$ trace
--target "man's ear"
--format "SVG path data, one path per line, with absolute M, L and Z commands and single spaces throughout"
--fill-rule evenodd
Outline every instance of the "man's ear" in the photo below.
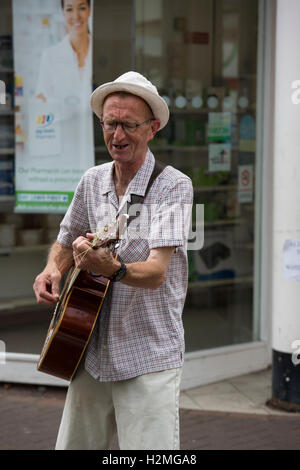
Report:
M 151 122 L 151 126 L 152 136 L 150 140 L 152 140 L 154 138 L 160 127 L 160 120 L 156 119 L 152 121 Z

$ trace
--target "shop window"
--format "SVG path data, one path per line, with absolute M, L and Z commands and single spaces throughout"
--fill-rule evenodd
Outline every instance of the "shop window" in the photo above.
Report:
M 205 231 L 203 249 L 189 251 L 189 287 L 183 316 L 186 334 L 186 350 L 191 351 L 257 340 L 259 312 L 254 310 L 254 251 L 259 248 L 254 244 L 256 191 L 255 184 L 256 160 L 256 117 L 258 0 L 115 0 L 94 1 L 93 56 L 93 86 L 113 80 L 124 72 L 134 69 L 145 75 L 153 82 L 169 104 L 171 117 L 168 125 L 150 145 L 156 158 L 172 165 L 189 175 L 194 183 L 194 203 L 204 204 Z M 18 123 L 14 108 L 14 68 L 12 50 L 12 0 L 3 0 L 1 4 L 0 27 L 0 79 L 5 85 L 5 105 L 1 93 L 0 134 L 0 255 L 1 264 L 0 311 L 1 333 L 0 340 L 5 342 L 7 352 L 40 353 L 53 308 L 42 308 L 36 305 L 32 289 L 33 278 L 42 270 L 46 260 L 48 248 L 58 229 L 59 220 L 47 214 L 14 214 L 14 132 Z M 100 163 L 109 160 L 98 122 L 95 118 L 95 162 Z
M 41 352 L 54 307 L 44 307 L 37 304 L 32 287 L 36 275 L 41 272 L 45 265 L 49 247 L 56 238 L 63 214 L 33 213 L 15 213 L 15 145 L 21 145 L 27 140 L 23 128 L 30 126 L 21 112 L 23 85 L 22 77 L 15 73 L 13 46 L 13 0 L 2 0 L 1 4 L 0 25 L 0 271 L 1 275 L 0 298 L 0 340 L 4 342 L 7 352 L 37 354 Z M 92 87 L 94 88 L 106 81 L 111 81 L 133 67 L 132 26 L 134 19 L 132 0 L 102 0 L 93 2 L 93 11 L 92 34 L 93 68 Z M 27 23 L 31 23 L 35 33 L 31 47 L 24 52 L 24 60 L 34 64 L 37 57 L 39 43 L 44 44 L 45 49 L 51 45 L 63 31 L 64 24 L 61 15 L 61 1 L 52 1 L 49 9 L 46 2 L 31 2 L 33 9 L 29 11 L 20 3 L 25 12 L 18 10 L 18 15 L 25 14 Z M 110 159 L 104 144 L 98 119 L 94 117 L 94 132 L 95 162 L 100 163 Z M 56 7 L 58 15 L 53 15 Z M 25 42 L 29 35 L 25 33 Z
M 171 111 L 171 118 L 167 127 L 160 133 L 151 146 L 156 158 L 169 163 L 190 176 L 193 182 L 195 204 L 204 204 L 204 245 L 202 250 L 189 250 L 189 287 L 183 316 L 186 334 L 186 351 L 192 351 L 252 341 L 256 339 L 253 284 L 254 276 L 254 222 L 256 150 L 255 126 L 257 77 L 256 79 L 258 2 L 250 0 L 151 0 L 136 0 L 136 69 L 153 81 L 168 103 Z

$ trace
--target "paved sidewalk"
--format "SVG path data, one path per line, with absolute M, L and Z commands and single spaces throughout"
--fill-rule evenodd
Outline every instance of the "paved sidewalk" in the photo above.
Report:
M 265 399 L 269 398 L 270 387 L 269 383 L 270 371 L 263 372 L 240 377 L 182 392 L 181 397 L 180 423 L 181 427 L 181 450 L 252 450 L 265 449 L 300 450 L 300 414 L 291 414 L 270 409 L 265 406 Z M 57 387 L 46 387 L 11 384 L 0 384 L 0 450 L 50 450 L 54 448 L 56 436 L 64 404 L 66 389 Z M 112 449 L 117 449 L 116 439 L 112 444 Z
M 180 407 L 184 409 L 189 409 L 207 411 L 216 411 L 268 415 L 276 415 L 283 416 L 282 411 L 266 406 L 266 402 L 272 397 L 272 370 L 269 368 L 264 370 L 232 378 L 215 383 L 187 390 L 181 393 Z

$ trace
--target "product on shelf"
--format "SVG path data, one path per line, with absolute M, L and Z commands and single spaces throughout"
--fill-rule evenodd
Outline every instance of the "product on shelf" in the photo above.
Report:
M 229 172 L 225 171 L 213 172 L 208 172 L 208 168 L 192 167 L 183 167 L 182 170 L 185 174 L 191 178 L 194 187 L 216 186 L 221 184 L 225 184 L 228 182 Z
M 209 112 L 208 119 L 208 142 L 223 142 L 231 140 L 231 112 Z
M 0 196 L 7 195 L 13 195 L 14 193 L 14 164 L 13 160 L 9 157 L 0 160 Z
M 11 224 L 0 224 L 0 248 L 10 248 L 14 246 L 16 242 L 16 229 L 15 225 Z
M 21 229 L 18 231 L 17 238 L 17 244 L 21 246 L 36 246 L 41 244 L 43 240 L 43 229 Z
M 11 225 L 14 225 L 17 230 L 21 228 L 23 225 L 23 216 L 22 214 L 18 214 L 9 212 L 7 213 L 1 214 L 1 219 L 3 223 Z
M 210 110 L 214 110 L 216 111 L 221 110 L 222 105 L 225 93 L 225 88 L 223 87 L 208 87 L 206 91 L 206 105 Z
M 58 228 L 48 228 L 44 230 L 44 234 L 43 239 L 45 243 L 53 243 L 57 238 L 57 237 L 59 230 Z
M 203 120 L 199 120 L 187 119 L 186 122 L 186 131 L 185 140 L 187 145 L 205 145 L 206 141 L 206 126 L 204 121 Z
M 204 221 L 207 222 L 213 222 L 223 217 L 223 203 L 219 201 L 207 200 L 209 201 L 204 202 Z
M 252 115 L 246 114 L 241 118 L 239 128 L 239 138 L 238 147 L 241 152 L 255 152 L 256 146 L 256 136 L 255 121 Z
M 14 131 L 13 127 L 9 124 L 4 124 L 4 123 L 0 125 L 0 148 L 9 148 L 9 149 L 14 147 Z
M 59 214 L 45 214 L 44 217 L 44 224 L 43 224 L 45 227 L 58 230 L 59 226 L 60 223 L 63 217 L 63 215 Z
M 231 191 L 227 193 L 226 206 L 226 216 L 229 218 L 235 218 L 240 216 L 240 205 L 238 199 L 238 195 L 236 191 Z
M 10 35 L 0 35 L 0 68 L 12 68 L 13 66 L 13 62 L 12 43 L 12 36 Z

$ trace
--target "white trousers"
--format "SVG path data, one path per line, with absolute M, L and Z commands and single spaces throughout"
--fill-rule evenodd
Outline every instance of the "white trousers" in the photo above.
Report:
M 117 430 L 120 450 L 179 450 L 179 400 L 181 373 L 181 368 L 147 374 L 131 379 L 115 382 L 100 382 L 91 377 L 80 364 L 76 374 L 69 387 L 58 435 L 56 446 L 56 450 L 95 450 L 108 449 L 112 438 Z

